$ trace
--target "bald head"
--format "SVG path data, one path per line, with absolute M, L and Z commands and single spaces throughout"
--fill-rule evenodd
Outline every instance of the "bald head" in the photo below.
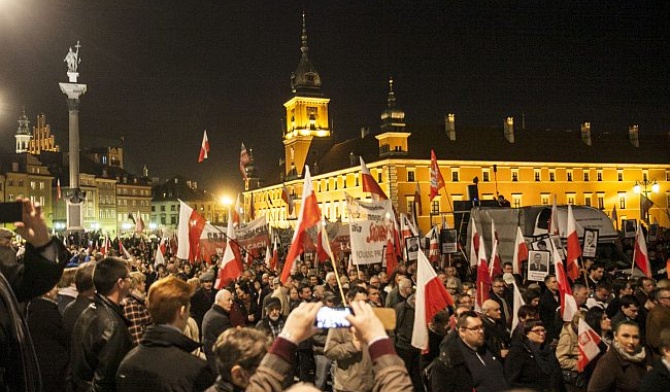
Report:
M 493 300 L 489 299 L 484 302 L 482 306 L 482 313 L 491 318 L 497 320 L 501 318 L 501 309 L 499 303 Z

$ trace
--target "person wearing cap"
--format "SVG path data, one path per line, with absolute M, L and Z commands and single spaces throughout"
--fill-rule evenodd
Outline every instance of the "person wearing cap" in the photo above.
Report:
M 201 286 L 191 298 L 191 315 L 196 322 L 200 333 L 200 339 L 202 339 L 202 330 L 203 332 L 202 324 L 204 316 L 214 303 L 217 292 L 213 287 L 214 281 L 214 275 L 210 270 L 200 277 Z
M 55 237 L 49 237 L 48 230 L 39 206 L 35 206 L 29 199 L 18 199 L 22 204 L 22 221 L 14 223 L 17 233 L 26 240 L 25 252 L 18 258 L 16 251 L 7 245 L 11 242 L 12 231 L 2 230 L 1 236 L 5 246 L 0 246 L 0 332 L 0 357 L 0 390 L 34 391 L 41 390 L 41 384 L 39 368 L 33 345 L 23 317 L 23 310 L 21 304 L 41 295 L 53 288 L 59 280 L 69 257 L 67 250 L 62 242 Z
M 265 316 L 256 324 L 256 328 L 264 332 L 267 336 L 272 337 L 273 340 L 277 338 L 281 332 L 284 326 L 285 318 L 281 312 L 281 304 L 279 299 L 274 297 L 268 297 L 265 304 Z

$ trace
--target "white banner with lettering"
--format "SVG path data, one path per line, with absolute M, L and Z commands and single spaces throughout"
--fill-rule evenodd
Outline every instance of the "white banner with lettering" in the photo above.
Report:
M 384 254 L 384 248 L 387 243 L 387 231 L 392 229 L 392 219 L 393 215 L 392 204 L 390 200 L 385 200 L 377 202 L 363 202 L 355 199 L 350 195 L 345 193 L 350 221 L 349 225 L 352 261 L 355 265 L 378 263 L 382 262 Z

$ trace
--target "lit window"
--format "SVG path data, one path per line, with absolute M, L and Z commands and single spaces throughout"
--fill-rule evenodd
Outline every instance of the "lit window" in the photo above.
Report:
M 431 204 L 431 214 L 435 215 L 439 215 L 440 211 L 440 204 L 439 200 L 433 200 Z
M 626 193 L 624 192 L 619 192 L 618 194 L 619 204 L 619 208 L 622 209 L 626 209 Z
M 575 193 L 566 193 L 566 198 L 567 204 L 572 205 L 576 204 L 575 203 L 575 197 L 576 197 Z
M 512 194 L 512 206 L 515 208 L 520 208 L 522 204 L 522 195 L 520 194 Z
M 541 194 L 540 196 L 541 200 L 541 204 L 544 205 L 549 205 L 550 195 L 548 194 Z

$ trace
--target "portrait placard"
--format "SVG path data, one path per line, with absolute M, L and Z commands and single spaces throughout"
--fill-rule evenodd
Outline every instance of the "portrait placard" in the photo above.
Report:
M 599 231 L 596 229 L 590 229 L 584 228 L 584 239 L 582 253 L 583 258 L 595 258 L 597 253 L 597 248 L 599 236 Z
M 528 280 L 535 281 L 543 281 L 549 272 L 549 268 L 550 252 L 545 251 L 529 250 L 528 271 Z

